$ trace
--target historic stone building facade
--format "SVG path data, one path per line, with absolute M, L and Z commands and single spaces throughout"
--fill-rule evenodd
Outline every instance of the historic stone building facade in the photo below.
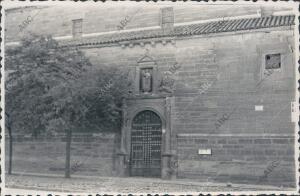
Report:
M 109 152 L 113 158 L 104 163 L 114 165 L 114 173 L 104 175 L 159 177 L 166 179 L 187 178 L 208 181 L 242 182 L 249 183 L 266 183 L 285 186 L 295 186 L 295 123 L 292 118 L 291 103 L 295 101 L 295 76 L 296 66 L 294 38 L 295 18 L 289 8 L 259 7 L 218 7 L 218 16 L 212 7 L 155 6 L 148 9 L 143 7 L 118 9 L 100 12 L 95 8 L 82 12 L 77 9 L 62 13 L 56 7 L 29 7 L 21 10 L 15 9 L 6 12 L 6 46 L 10 47 L 16 44 L 22 35 L 16 33 L 18 26 L 26 16 L 36 15 L 22 34 L 31 31 L 38 33 L 50 33 L 60 41 L 61 47 L 76 47 L 84 51 L 95 65 L 102 64 L 129 68 L 134 84 L 133 95 L 123 102 L 123 127 L 114 151 Z M 100 159 L 89 166 L 95 168 L 102 167 Z M 276 166 L 272 173 L 265 172 L 274 162 Z M 41 21 L 38 15 L 48 15 L 48 21 Z M 105 14 L 110 14 L 111 18 L 104 18 Z M 91 138 L 90 142 L 97 141 Z

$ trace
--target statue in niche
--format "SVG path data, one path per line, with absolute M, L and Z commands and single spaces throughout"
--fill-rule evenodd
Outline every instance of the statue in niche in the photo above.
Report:
M 146 93 L 148 93 L 152 92 L 152 85 L 153 77 L 152 68 L 144 68 L 146 69 L 141 69 L 141 75 L 140 84 L 140 88 L 141 92 Z

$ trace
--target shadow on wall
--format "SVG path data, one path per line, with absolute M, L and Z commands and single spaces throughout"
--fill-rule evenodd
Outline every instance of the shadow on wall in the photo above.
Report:
M 34 139 L 33 137 L 29 137 L 25 138 L 24 135 L 19 135 L 14 137 L 13 157 L 12 168 L 12 173 L 35 173 L 64 175 L 65 165 L 65 152 L 66 144 L 64 136 L 50 137 L 46 137 Z M 94 134 L 91 133 L 87 134 L 74 134 L 71 149 L 71 172 L 76 175 L 105 176 L 114 176 L 116 170 L 114 162 L 115 157 L 118 134 L 114 133 L 100 134 Z M 6 141 L 5 156 L 5 163 L 8 164 L 8 144 Z

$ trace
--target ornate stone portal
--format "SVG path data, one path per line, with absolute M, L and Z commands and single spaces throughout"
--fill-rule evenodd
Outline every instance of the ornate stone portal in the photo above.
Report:
M 170 95 L 160 93 L 159 88 L 160 84 L 158 76 L 158 68 L 156 62 L 146 54 L 137 64 L 135 71 L 135 85 L 134 96 L 123 100 L 123 123 L 121 135 L 121 141 L 120 150 L 118 154 L 118 160 L 119 176 L 129 176 L 160 177 L 164 179 L 174 178 L 176 176 L 171 167 L 172 154 L 171 153 L 171 99 Z

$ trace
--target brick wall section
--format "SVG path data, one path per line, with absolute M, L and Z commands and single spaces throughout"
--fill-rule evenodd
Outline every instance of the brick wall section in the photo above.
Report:
M 178 160 L 178 171 L 177 178 L 189 178 L 200 179 L 204 181 L 210 181 L 238 183 L 269 184 L 280 186 L 291 186 L 295 187 L 294 140 L 294 137 L 288 137 L 276 136 L 272 137 L 268 136 L 264 137 L 260 136 L 222 136 L 180 136 L 177 138 Z M 198 155 L 198 149 L 212 149 L 212 155 Z M 270 171 L 265 178 L 261 178 L 270 166 L 271 167 L 273 161 L 279 161 L 279 164 Z
M 65 161 L 65 145 L 66 145 L 64 136 L 51 137 L 47 137 L 35 139 L 30 137 L 24 138 L 24 136 L 14 136 L 13 155 L 13 172 L 51 174 L 64 175 Z M 99 135 L 85 134 L 75 135 L 74 134 L 71 149 L 71 168 L 73 167 L 72 173 L 78 175 L 113 176 L 115 175 L 115 165 L 114 161 L 115 155 L 115 151 L 118 146 L 116 140 L 119 137 L 114 134 Z M 8 159 L 8 152 L 9 148 L 8 143 L 8 138 L 6 137 L 6 169 L 7 171 Z M 76 163 L 81 166 L 76 167 Z

